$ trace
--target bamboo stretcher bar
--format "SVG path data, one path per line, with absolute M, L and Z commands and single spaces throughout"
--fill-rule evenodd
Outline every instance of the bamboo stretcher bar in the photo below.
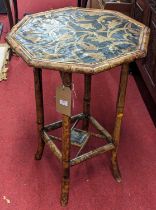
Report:
M 62 154 L 58 148 L 53 142 L 50 137 L 49 137 L 45 131 L 43 131 L 43 138 L 46 144 L 49 145 L 50 148 L 53 154 L 61 161 L 62 159 Z
M 44 129 L 46 132 L 57 129 L 61 127 L 62 127 L 62 120 L 55 122 L 51 124 L 47 125 L 44 126 Z M 85 115 L 82 113 L 79 114 L 71 117 L 71 123 L 73 123 L 77 120 L 79 119 L 80 120 L 85 118 Z
M 51 141 L 55 140 L 62 141 L 62 139 L 56 136 L 50 135 L 48 135 Z
M 108 144 L 103 146 L 89 152 L 75 158 L 71 160 L 70 161 L 70 165 L 73 166 L 87 160 L 88 159 L 89 159 L 103 153 L 108 151 L 114 149 L 114 145 L 111 143 Z
M 94 117 L 90 116 L 89 118 L 91 123 L 93 124 L 93 127 L 94 125 L 97 129 L 98 130 L 106 137 L 106 141 L 107 140 L 110 142 L 112 142 L 112 137 L 107 130 L 100 125 Z
M 92 136 L 102 139 L 106 140 L 105 136 L 103 135 L 91 132 L 89 132 L 90 136 Z

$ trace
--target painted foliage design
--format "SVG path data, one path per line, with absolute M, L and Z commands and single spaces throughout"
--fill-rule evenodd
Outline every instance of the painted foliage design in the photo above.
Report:
M 30 17 L 16 32 L 14 35 L 16 40 L 35 58 L 40 59 L 49 60 L 53 62 L 80 63 L 96 64 L 105 61 L 105 60 L 114 58 L 137 50 L 139 45 L 139 39 L 141 27 L 121 17 L 117 14 L 110 11 L 103 11 L 95 12 L 87 11 L 79 9 L 74 10 L 70 8 L 65 10 L 51 12 Z

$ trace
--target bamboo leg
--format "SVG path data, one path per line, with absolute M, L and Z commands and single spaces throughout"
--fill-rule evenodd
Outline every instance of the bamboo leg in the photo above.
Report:
M 14 11 L 15 15 L 14 14 L 15 18 L 14 16 L 15 21 L 14 19 L 16 25 L 18 22 L 18 9 L 17 0 L 13 0 L 14 7 Z
M 78 0 L 77 2 L 77 6 L 80 7 L 81 7 L 81 0 Z
M 91 77 L 93 76 L 89 75 L 86 75 L 85 73 L 84 78 L 84 86 L 85 86 L 83 102 L 83 112 L 85 115 L 86 116 L 84 120 L 83 121 L 83 128 L 84 130 L 88 130 L 89 124 L 90 107 L 91 93 Z
M 62 131 L 63 129 L 62 138 L 62 161 L 63 173 L 61 187 L 61 204 L 62 206 L 66 206 L 68 202 L 69 192 L 70 173 L 70 148 L 71 144 L 70 139 L 70 126 L 71 118 L 68 116 L 64 115 L 62 116 L 63 124 Z M 68 73 L 63 73 L 62 75 L 62 79 L 63 85 L 66 87 L 70 87 L 71 89 L 72 79 L 72 74 Z
M 42 138 L 42 132 L 44 125 L 44 114 L 43 101 L 42 84 L 42 69 L 40 69 L 34 68 L 34 82 L 35 90 L 36 106 L 37 123 L 38 133 L 38 146 L 37 151 L 35 155 L 35 159 L 38 160 L 40 160 L 42 157 L 43 152 L 45 144 Z
M 123 113 L 125 101 L 126 90 L 128 78 L 129 69 L 129 65 L 127 64 L 123 64 L 120 76 L 120 83 L 119 85 L 118 96 L 116 110 L 116 115 L 115 126 L 113 134 L 113 138 L 115 146 L 115 148 L 116 149 L 112 150 L 112 161 L 113 175 L 117 182 L 120 182 L 121 180 L 121 176 L 120 171 L 118 165 L 117 157 L 117 153 L 119 142 L 121 127 L 122 120 L 123 116 Z
M 83 0 L 82 3 L 82 5 L 81 6 L 85 8 L 86 8 L 88 1 L 89 0 Z
M 11 7 L 10 2 L 9 0 L 5 0 L 3 1 L 6 9 L 9 22 L 10 30 L 11 30 L 14 25 L 15 25 L 13 16 Z M 9 61 L 10 61 L 13 54 L 13 52 L 11 48 L 10 47 L 9 54 Z M 16 0 L 16 4 L 17 2 L 17 0 Z
M 11 30 L 14 24 L 14 22 L 12 12 L 10 5 L 10 1 L 9 0 L 5 0 L 4 3 L 6 8 L 9 21 L 10 28 Z

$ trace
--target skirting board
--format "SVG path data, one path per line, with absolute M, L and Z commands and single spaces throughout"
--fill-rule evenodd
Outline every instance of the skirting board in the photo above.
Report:
M 8 70 L 7 65 L 9 58 L 9 50 L 10 52 L 9 47 L 9 45 L 5 43 L 1 44 L 0 45 L 0 81 L 8 79 L 7 78 L 7 72 Z

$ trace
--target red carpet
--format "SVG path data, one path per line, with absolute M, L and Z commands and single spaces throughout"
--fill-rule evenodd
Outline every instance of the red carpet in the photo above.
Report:
M 0 138 L 1 142 L 0 151 L 1 170 L 0 175 L 0 210 L 56 210 L 63 209 L 59 204 L 60 190 L 61 168 L 59 163 L 51 153 L 48 147 L 46 147 L 41 161 L 34 161 L 34 155 L 37 144 L 35 105 L 33 86 L 33 74 L 32 69 L 25 64 L 20 58 L 14 56 L 9 65 L 9 71 L 8 80 L 0 83 Z M 152 210 L 156 209 L 156 183 L 155 179 L 156 175 L 156 135 L 155 128 L 145 107 L 134 80 L 130 75 L 127 92 L 125 112 L 123 123 L 119 152 L 119 162 L 122 175 L 122 182 L 119 184 L 115 182 L 111 174 L 109 154 L 105 154 L 88 161 L 71 169 L 70 197 L 68 206 L 64 209 L 74 210 Z M 112 133 L 114 120 L 116 96 L 119 78 L 119 68 L 93 77 L 92 94 L 92 114 Z M 55 111 L 55 88 L 60 82 L 59 73 L 45 70 L 43 78 L 45 105 L 45 118 L 48 123 L 60 117 Z M 72 5 L 73 1 L 65 1 L 57 0 L 50 4 L 51 0 L 39 1 L 40 0 L 26 2 L 21 0 L 19 5 L 20 15 L 26 12 L 39 11 L 47 9 L 51 7 L 55 8 L 67 5 Z M 75 99 L 74 114 L 82 110 L 83 81 L 82 75 L 74 75 L 75 90 L 77 94 L 77 98 Z M 5 26 L 4 32 L 7 31 L 8 26 Z

